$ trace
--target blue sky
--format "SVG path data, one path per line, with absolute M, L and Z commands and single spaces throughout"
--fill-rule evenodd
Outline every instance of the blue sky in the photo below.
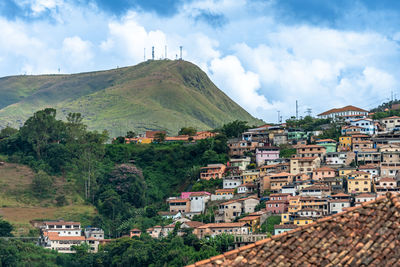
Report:
M 147 60 L 151 55 L 151 47 L 155 46 L 156 58 L 165 58 L 164 47 L 168 46 L 168 58 L 174 59 L 179 52 L 179 45 L 184 46 L 184 59 L 194 62 L 206 72 L 218 87 L 252 114 L 267 121 L 276 122 L 278 109 L 285 119 L 295 114 L 295 100 L 299 101 L 300 115 L 305 115 L 306 109 L 311 108 L 314 115 L 331 108 L 350 104 L 369 109 L 388 99 L 393 91 L 399 98 L 400 42 L 400 1 L 376 0 L 357 1 L 345 0 L 200 0 L 136 0 L 0 0 L 0 77 L 21 74 L 72 73 L 134 65 L 143 61 L 145 47 Z

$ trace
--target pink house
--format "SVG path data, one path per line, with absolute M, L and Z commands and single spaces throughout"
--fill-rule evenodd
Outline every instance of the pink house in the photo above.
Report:
M 206 195 L 211 196 L 211 193 L 205 191 L 201 191 L 199 192 L 181 192 L 181 197 L 179 198 L 184 199 L 189 199 L 190 195 L 193 193 L 202 193 Z
M 292 196 L 291 194 L 287 193 L 276 193 L 274 194 L 270 194 L 270 200 L 281 200 L 288 201 L 290 196 Z
M 323 178 L 332 178 L 336 177 L 336 171 L 333 169 L 329 167 L 322 167 L 314 170 L 312 174 L 312 180 L 323 180 Z
M 256 160 L 257 166 L 259 166 L 264 165 L 266 161 L 269 161 L 279 159 L 279 157 L 280 151 L 278 147 L 270 146 L 266 146 L 264 147 L 260 147 L 256 149 Z
M 275 214 L 279 214 L 286 213 L 288 210 L 288 206 L 289 204 L 287 200 L 270 200 L 266 202 L 266 206 L 265 210 L 268 212 Z

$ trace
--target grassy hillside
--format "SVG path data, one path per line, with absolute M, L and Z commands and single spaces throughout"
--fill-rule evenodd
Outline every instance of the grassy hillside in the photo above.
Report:
M 18 236 L 27 234 L 30 229 L 34 229 L 29 222 L 31 220 L 40 220 L 47 219 L 52 220 L 56 219 L 75 220 L 80 220 L 84 223 L 93 216 L 96 212 L 93 206 L 85 205 L 79 195 L 68 189 L 68 185 L 61 177 L 55 177 L 54 196 L 51 198 L 42 200 L 34 197 L 30 188 L 34 173 L 31 169 L 23 165 L 7 163 L 0 166 L 0 216 L 13 224 L 15 228 L 15 234 Z M 65 194 L 69 204 L 62 207 L 56 207 L 54 199 L 61 194 Z
M 81 112 L 85 118 L 84 123 L 88 125 L 90 129 L 102 130 L 106 129 L 114 136 L 123 134 L 128 130 L 139 132 L 151 129 L 167 129 L 171 134 L 175 134 L 182 126 L 195 126 L 198 130 L 214 128 L 234 120 L 245 120 L 251 124 L 261 124 L 260 120 L 255 119 L 215 86 L 203 71 L 193 64 L 185 61 L 177 61 L 164 60 L 160 61 L 147 61 L 135 66 L 105 71 L 67 75 L 21 76 L 9 77 L 0 79 L 0 127 L 7 125 L 19 126 L 36 111 L 45 107 L 53 107 L 57 109 L 61 118 L 65 116 L 70 112 Z

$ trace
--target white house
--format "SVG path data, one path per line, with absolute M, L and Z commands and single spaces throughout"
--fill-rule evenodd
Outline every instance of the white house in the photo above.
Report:
M 371 135 L 375 134 L 377 131 L 377 127 L 372 119 L 366 118 L 362 118 L 364 119 L 357 119 L 350 122 L 351 126 L 361 127 L 361 133 Z
M 347 153 L 345 152 L 327 152 L 325 156 L 327 166 L 328 165 L 345 165 L 346 163 L 347 157 Z
M 345 208 L 347 208 L 351 206 L 350 199 L 332 199 L 330 200 L 329 201 L 329 211 L 331 214 L 335 214 L 338 213 L 343 212 Z
M 355 204 L 356 206 L 360 205 L 364 202 L 366 202 L 371 201 L 376 199 L 376 195 L 367 193 L 362 193 L 364 194 L 357 195 L 355 198 Z
M 206 205 L 206 203 L 210 200 L 210 196 L 204 193 L 200 192 L 195 192 L 191 194 L 190 195 L 189 200 L 190 198 L 190 212 L 204 212 Z
M 88 244 L 91 252 L 97 252 L 100 241 L 104 238 L 104 234 L 103 230 L 96 228 L 92 228 L 85 231 L 85 235 L 82 235 L 81 223 L 77 222 L 69 222 L 61 220 L 59 221 L 48 221 L 44 222 L 41 228 L 41 233 L 38 244 L 51 250 L 55 250 L 61 253 L 75 253 L 72 246 L 80 245 L 84 243 Z
M 242 180 L 240 176 L 230 176 L 232 177 L 227 177 L 223 179 L 223 189 L 233 189 L 241 185 L 242 184 Z
M 334 118 L 341 117 L 346 118 L 350 116 L 366 116 L 368 115 L 368 111 L 362 109 L 354 106 L 349 105 L 341 108 L 336 108 L 329 110 L 317 115 L 319 119 L 320 118 L 324 119 L 329 118 L 331 118 L 336 119 Z

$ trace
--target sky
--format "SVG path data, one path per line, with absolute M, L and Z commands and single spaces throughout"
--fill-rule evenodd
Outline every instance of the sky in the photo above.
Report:
M 313 116 L 332 108 L 353 105 L 366 109 L 370 109 L 390 99 L 400 97 L 399 85 L 400 81 L 400 1 L 378 0 L 263 0 L 33 0 L 0 0 L 0 77 L 24 74 L 73 73 L 106 69 L 134 65 L 151 58 L 151 47 L 155 46 L 155 57 L 175 59 L 179 53 L 179 46 L 183 46 L 183 58 L 196 64 L 209 75 L 212 81 L 229 96 L 254 116 L 269 122 L 277 122 L 279 113 L 284 120 L 296 114 L 295 104 L 298 100 L 299 116 L 305 116 L 309 110 Z

